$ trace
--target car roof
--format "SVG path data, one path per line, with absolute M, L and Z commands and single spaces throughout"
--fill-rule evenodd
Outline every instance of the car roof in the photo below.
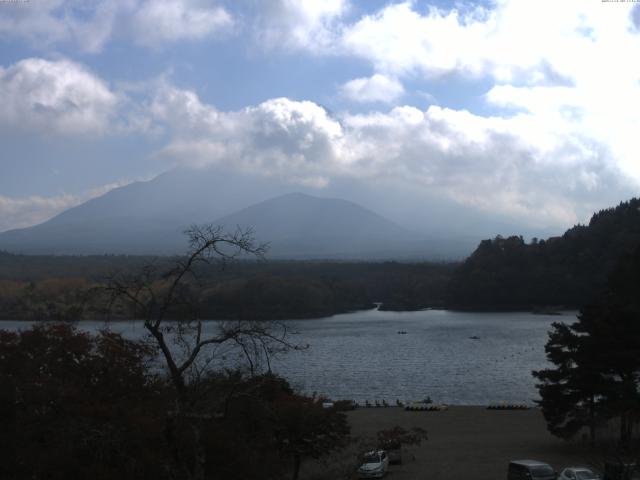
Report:
M 364 455 L 370 455 L 381 454 L 385 452 L 384 450 L 380 449 L 376 450 L 371 450 L 364 453 Z
M 541 461 L 534 460 L 530 460 L 524 459 L 526 460 L 514 460 L 510 461 L 510 464 L 515 464 L 527 466 L 539 466 L 541 465 L 548 466 L 550 465 L 546 463 Z

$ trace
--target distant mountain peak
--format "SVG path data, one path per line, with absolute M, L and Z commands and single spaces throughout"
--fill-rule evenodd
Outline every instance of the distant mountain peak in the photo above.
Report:
M 258 176 L 239 176 L 223 171 L 197 171 L 173 170 L 148 181 L 135 183 L 116 189 L 62 213 L 53 219 L 33 227 L 0 233 L 0 249 L 15 253 L 38 254 L 134 254 L 171 255 L 184 253 L 188 246 L 183 231 L 191 225 L 213 223 L 232 229 L 238 226 L 252 228 L 258 241 L 271 242 L 270 256 L 284 258 L 400 259 L 419 258 L 454 258 L 471 249 L 473 245 L 426 238 L 353 201 L 297 191 L 285 193 L 290 186 Z

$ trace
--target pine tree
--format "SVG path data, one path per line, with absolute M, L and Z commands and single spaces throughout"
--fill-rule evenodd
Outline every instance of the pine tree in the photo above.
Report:
M 625 445 L 631 440 L 633 423 L 640 412 L 640 330 L 640 247 L 632 254 L 622 258 L 610 276 L 607 291 L 599 302 L 582 308 L 577 321 L 571 325 L 554 323 L 546 348 L 547 357 L 554 367 L 532 373 L 541 382 L 537 385 L 542 399 L 540 403 L 550 432 L 564 438 L 573 437 L 582 427 L 588 427 L 592 442 L 596 441 L 596 428 L 599 421 L 616 417 L 620 418 L 620 442 Z
M 537 385 L 542 399 L 539 403 L 547 422 L 549 431 L 555 435 L 564 438 L 571 438 L 584 427 L 588 427 L 591 441 L 596 442 L 596 428 L 600 413 L 601 397 L 603 380 L 590 352 L 591 345 L 587 338 L 577 333 L 575 323 L 571 326 L 560 323 L 554 323 L 546 347 L 547 359 L 557 367 L 532 373 L 541 382 Z

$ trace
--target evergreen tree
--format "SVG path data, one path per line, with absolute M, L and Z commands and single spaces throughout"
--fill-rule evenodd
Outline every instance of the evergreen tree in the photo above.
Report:
M 599 303 L 581 308 L 578 321 L 570 325 L 554 323 L 546 346 L 547 358 L 556 367 L 532 373 L 541 382 L 537 385 L 542 399 L 540 403 L 550 431 L 555 435 L 566 438 L 574 436 L 582 427 L 589 426 L 592 442 L 596 437 L 596 425 L 600 419 L 620 417 L 620 443 L 627 444 L 631 439 L 632 425 L 640 410 L 640 302 L 640 247 L 633 254 L 622 257 L 610 277 L 608 291 Z
M 595 443 L 597 422 L 599 417 L 603 382 L 597 365 L 589 351 L 591 346 L 586 337 L 579 335 L 576 330 L 576 323 L 570 326 L 562 323 L 553 323 L 553 329 L 549 334 L 549 340 L 545 348 L 549 361 L 554 364 L 555 368 L 532 372 L 541 383 L 537 385 L 542 399 L 539 403 L 541 407 L 551 433 L 562 438 L 570 438 L 585 426 L 589 428 L 591 441 Z

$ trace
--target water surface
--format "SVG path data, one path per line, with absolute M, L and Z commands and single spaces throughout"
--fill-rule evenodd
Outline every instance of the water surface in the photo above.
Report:
M 272 361 L 273 370 L 287 378 L 296 387 L 306 393 L 316 392 L 334 399 L 353 399 L 360 402 L 386 399 L 390 402 L 423 399 L 430 396 L 436 402 L 466 405 L 484 405 L 495 402 L 531 402 L 538 397 L 531 371 L 547 366 L 544 349 L 550 324 L 555 321 L 571 322 L 573 318 L 571 311 L 562 316 L 535 315 L 528 313 L 476 313 L 435 310 L 412 312 L 386 312 L 370 310 L 311 320 L 292 320 L 286 322 L 288 327 L 297 333 L 291 337 L 297 344 L 310 344 L 307 350 L 290 352 Z M 141 322 L 126 321 L 109 323 L 111 329 L 122 333 L 129 338 L 140 338 L 146 334 Z M 81 322 L 79 327 L 92 331 L 105 327 L 105 322 Z M 24 322 L 1 321 L 0 328 L 12 329 L 26 327 Z M 209 321 L 205 323 L 205 330 L 215 329 L 216 321 Z

